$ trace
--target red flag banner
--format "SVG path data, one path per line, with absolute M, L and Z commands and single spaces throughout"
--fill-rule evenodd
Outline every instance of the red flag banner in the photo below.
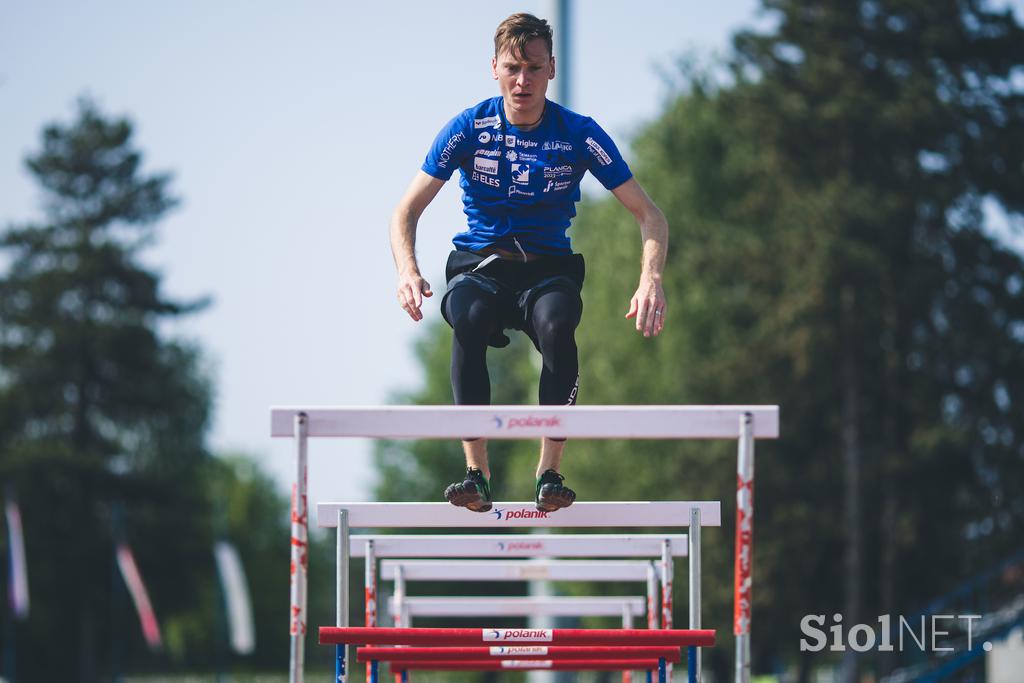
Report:
M 16 618 L 23 620 L 29 616 L 29 592 L 24 541 L 21 520 L 20 511 L 16 503 L 12 500 L 8 500 L 5 505 L 5 509 L 9 538 L 9 573 L 8 596 L 11 609 Z
M 118 566 L 127 586 L 140 619 L 141 625 L 145 639 L 150 648 L 154 650 L 161 649 L 162 641 L 159 625 L 133 555 L 127 544 L 118 544 L 116 555 Z

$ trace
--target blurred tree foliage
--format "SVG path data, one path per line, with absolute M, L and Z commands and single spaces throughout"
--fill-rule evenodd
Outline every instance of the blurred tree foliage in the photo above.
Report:
M 153 241 L 153 225 L 178 203 L 169 190 L 171 175 L 145 173 L 129 120 L 105 116 L 91 101 L 81 100 L 74 122 L 45 126 L 40 149 L 27 157 L 26 166 L 43 191 L 45 216 L 39 223 L 11 226 L 0 239 L 9 267 L 0 279 L 0 479 L 19 500 L 24 526 L 32 602 L 30 619 L 15 626 L 19 680 L 59 680 L 74 671 L 82 682 L 107 678 L 110 671 L 213 667 L 216 656 L 219 597 L 212 551 L 215 535 L 233 539 L 249 571 L 260 646 L 256 659 L 268 665 L 286 661 L 286 639 L 270 630 L 284 631 L 288 599 L 283 587 L 287 570 L 287 505 L 265 477 L 239 463 L 212 461 L 204 443 L 211 409 L 211 390 L 198 347 L 160 336 L 161 323 L 201 309 L 205 302 L 174 302 L 160 292 L 160 276 L 140 264 L 140 251 Z M 113 544 L 122 539 L 130 542 L 164 631 L 165 653 L 147 653 L 133 608 L 114 569 Z M 115 534 L 114 509 L 125 511 Z M 66 656 L 51 657 L 56 641 Z
M 665 331 L 657 340 L 639 337 L 623 317 L 640 271 L 634 219 L 610 197 L 586 203 L 573 227 L 575 247 L 589 259 L 580 332 L 581 403 L 779 403 L 782 407 L 782 440 L 758 445 L 753 642 L 756 672 L 796 665 L 803 679 L 820 661 L 801 655 L 799 623 L 803 614 L 843 612 L 849 624 L 887 613 L 906 614 L 1019 547 L 1024 521 L 1024 262 L 992 230 L 993 216 L 1019 223 L 1024 200 L 1024 32 L 1011 13 L 974 0 L 943 3 L 916 1 L 766 1 L 773 29 L 738 35 L 725 71 L 684 67 L 673 98 L 634 140 L 634 173 L 670 219 L 672 237 L 665 277 L 669 308 Z M 723 501 L 724 528 L 705 532 L 705 624 L 721 634 L 706 662 L 722 676 L 731 668 L 732 529 L 736 446 L 719 443 L 577 442 L 569 445 L 564 471 L 583 499 L 714 499 Z M 456 443 L 387 443 L 380 448 L 382 498 L 433 500 L 462 467 Z M 512 353 L 492 353 L 494 402 L 531 402 L 536 380 L 526 343 Z M 449 403 L 446 330 L 441 322 L 427 332 L 419 350 L 426 372 L 425 386 L 405 398 L 416 403 Z M 499 497 L 530 495 L 518 483 L 531 477 L 533 450 L 494 443 L 516 457 L 493 456 Z M 676 623 L 686 623 L 685 602 L 680 595 Z M 871 668 L 886 670 L 898 662 L 871 661 Z

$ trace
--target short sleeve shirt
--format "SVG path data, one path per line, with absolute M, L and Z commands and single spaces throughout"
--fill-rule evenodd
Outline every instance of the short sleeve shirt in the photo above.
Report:
M 588 170 L 610 191 L 631 178 L 632 174 L 612 140 L 593 119 L 575 113 L 548 100 L 543 119 L 535 129 L 524 132 L 507 122 L 501 96 L 486 100 L 462 112 L 448 123 L 437 136 L 421 168 L 426 173 L 446 182 L 458 168 L 468 229 L 455 235 L 453 242 L 458 250 L 477 250 L 492 245 L 515 250 L 515 240 L 528 252 L 542 254 L 571 253 L 571 244 L 566 232 L 575 214 L 575 205 L 580 199 L 580 182 Z

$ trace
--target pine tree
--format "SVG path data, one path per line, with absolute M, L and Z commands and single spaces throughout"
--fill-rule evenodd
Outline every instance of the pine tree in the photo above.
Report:
M 92 102 L 81 99 L 74 122 L 46 126 L 40 150 L 28 157 L 25 165 L 45 193 L 44 219 L 36 224 L 12 226 L 0 240 L 11 264 L 0 281 L 0 469 L 3 479 L 15 484 L 22 502 L 33 587 L 40 596 L 20 641 L 22 674 L 28 678 L 54 680 L 75 669 L 83 682 L 97 679 L 115 642 L 128 641 L 127 663 L 138 659 L 141 649 L 132 616 L 112 612 L 112 542 L 111 508 L 122 501 L 128 513 L 126 528 L 160 617 L 192 606 L 199 578 L 195 567 L 210 563 L 209 509 L 197 476 L 208 455 L 204 443 L 210 408 L 210 390 L 196 347 L 160 338 L 159 323 L 199 309 L 204 302 L 177 303 L 160 293 L 160 276 L 140 264 L 140 251 L 154 240 L 153 225 L 178 203 L 169 190 L 170 174 L 145 174 L 129 120 L 104 116 Z M 74 659 L 48 656 L 56 636 Z M 111 634 L 111 622 L 119 624 L 120 632 Z

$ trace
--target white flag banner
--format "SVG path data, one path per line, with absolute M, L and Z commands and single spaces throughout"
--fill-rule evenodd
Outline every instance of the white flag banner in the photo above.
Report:
M 20 511 L 16 503 L 12 500 L 8 500 L 5 505 L 5 510 L 9 539 L 9 573 L 8 596 L 11 609 L 16 618 L 23 620 L 29 616 L 29 588 L 23 534 Z
M 133 555 L 128 545 L 123 543 L 117 546 L 116 554 L 118 566 L 127 586 L 139 616 L 144 637 L 150 648 L 154 650 L 160 649 L 162 645 L 162 639 L 157 619 Z
M 244 655 L 254 652 L 255 640 L 251 601 L 244 569 L 237 552 L 233 545 L 225 541 L 219 541 L 214 544 L 215 558 L 225 598 L 231 646 L 236 653 Z

